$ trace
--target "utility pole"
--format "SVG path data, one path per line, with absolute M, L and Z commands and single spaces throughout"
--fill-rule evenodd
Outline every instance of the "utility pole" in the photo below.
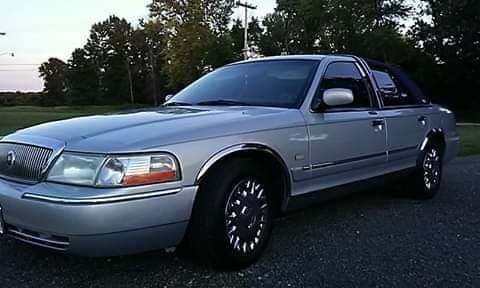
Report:
M 128 58 L 127 56 L 126 61 L 127 74 L 128 76 L 129 86 L 130 98 L 131 104 L 135 104 L 135 100 L 133 88 L 133 77 L 130 63 Z
M 153 50 L 150 45 L 148 60 L 149 60 L 150 72 L 152 80 L 152 99 L 155 107 L 159 105 L 157 87 L 156 67 L 156 60 L 154 56 Z
M 248 11 L 249 9 L 253 10 L 257 9 L 257 7 L 249 4 L 248 2 L 244 2 L 238 1 L 237 4 L 237 6 L 246 8 L 245 9 L 245 20 L 244 45 L 244 56 L 245 60 L 248 60 L 249 56 L 249 50 L 248 37 Z

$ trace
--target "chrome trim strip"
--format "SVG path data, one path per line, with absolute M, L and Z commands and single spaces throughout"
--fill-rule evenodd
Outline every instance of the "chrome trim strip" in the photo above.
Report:
M 218 161 L 224 157 L 235 152 L 246 150 L 244 145 L 238 145 L 236 146 L 230 147 L 216 154 L 212 157 L 205 163 L 202 166 L 196 178 L 196 183 L 199 183 L 202 178 L 206 175 L 208 170 Z
M 16 240 L 29 244 L 53 250 L 60 251 L 64 251 L 68 250 L 69 246 L 67 247 L 62 248 L 48 245 L 46 244 L 40 243 L 36 241 L 25 239 L 27 238 L 22 238 L 21 236 L 11 235 L 7 235 L 10 237 Z
M 313 164 L 311 167 L 312 170 L 323 168 L 324 168 L 337 165 L 346 164 L 353 162 L 361 161 L 384 156 L 386 157 L 387 156 L 387 152 L 381 152 L 383 153 L 378 153 L 364 156 L 358 157 L 342 160 L 330 162 L 320 163 Z
M 68 242 L 51 240 L 34 236 L 11 229 L 8 229 L 8 232 L 14 234 L 14 235 L 22 237 L 36 241 L 48 243 L 54 245 L 68 246 L 71 244 Z M 33 242 L 36 244 L 39 244 L 35 242 Z M 50 246 L 46 246 L 49 247 L 50 249 Z
M 393 154 L 405 152 L 412 151 L 417 151 L 419 147 L 420 146 L 417 145 L 413 146 L 402 148 L 391 150 L 388 151 L 389 154 Z
M 5 225 L 3 221 L 3 217 L 2 208 L 0 205 L 0 235 L 3 235 L 5 232 L 5 228 L 4 224 Z
M 424 151 L 430 139 L 428 138 L 430 137 L 425 137 L 425 138 L 420 147 L 420 151 Z
M 219 152 L 210 158 L 202 166 L 196 178 L 196 184 L 200 183 L 201 179 L 205 176 L 210 168 L 218 161 L 231 154 L 236 152 L 243 151 L 260 151 L 269 153 L 276 158 L 283 167 L 285 171 L 288 175 L 289 179 L 287 179 L 290 183 L 291 179 L 290 178 L 291 176 L 287 167 L 287 166 L 282 158 L 270 149 L 266 147 L 261 144 L 257 144 L 253 143 L 254 144 L 241 144 L 229 147 Z
M 305 171 L 310 170 L 310 166 L 305 166 L 301 167 L 291 168 L 291 172 Z
M 47 196 L 30 193 L 27 193 L 22 196 L 22 198 L 59 204 L 72 205 L 93 205 L 104 204 L 144 199 L 170 195 L 176 194 L 182 191 L 181 187 L 176 189 L 172 189 L 153 192 L 128 195 L 120 196 L 115 196 L 100 198 L 93 198 L 81 199 Z
M 429 131 L 425 137 L 420 147 L 420 151 L 424 151 L 427 145 L 431 139 L 434 135 L 439 135 L 443 137 L 444 137 L 443 129 L 439 128 L 434 128 Z
M 321 163 L 312 165 L 311 169 L 318 169 L 324 167 L 331 166 L 337 164 L 336 162 L 327 162 L 325 163 Z
M 357 60 L 355 63 L 355 65 L 360 72 L 362 77 L 365 78 L 367 77 L 367 73 L 365 72 L 363 68 L 358 62 Z

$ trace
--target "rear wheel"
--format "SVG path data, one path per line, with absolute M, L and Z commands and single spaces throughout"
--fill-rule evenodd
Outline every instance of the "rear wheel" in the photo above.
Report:
M 422 199 L 430 199 L 434 197 L 439 191 L 442 178 L 443 169 L 442 156 L 442 151 L 438 145 L 428 145 L 425 149 L 421 154 L 418 162 L 415 174 L 415 178 L 413 184 L 412 190 L 414 197 Z
M 271 181 L 268 176 L 258 163 L 244 158 L 233 159 L 215 168 L 201 185 L 198 197 L 194 206 L 189 232 L 189 242 L 193 253 L 201 261 L 222 270 L 240 269 L 249 266 L 259 258 L 267 245 L 272 230 L 272 214 L 273 208 L 270 200 L 272 191 Z

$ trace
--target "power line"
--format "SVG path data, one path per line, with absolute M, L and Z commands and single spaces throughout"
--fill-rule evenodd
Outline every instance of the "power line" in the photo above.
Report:
M 7 64 L 3 63 L 5 64 L 0 64 L 0 66 L 39 66 L 43 64 Z
M 39 71 L 36 69 L 0 69 L 0 72 L 15 72 L 24 71 L 28 72 Z

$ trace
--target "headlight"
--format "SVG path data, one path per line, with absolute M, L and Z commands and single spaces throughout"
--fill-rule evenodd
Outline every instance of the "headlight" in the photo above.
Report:
M 131 156 L 93 156 L 71 153 L 64 153 L 59 158 L 50 172 L 48 178 L 49 181 L 71 184 L 105 187 L 134 186 L 161 183 L 180 180 L 177 161 L 173 156 L 166 154 L 162 154 Z
M 92 156 L 80 154 L 69 153 L 65 153 L 60 156 L 51 170 L 48 177 L 48 180 L 56 182 L 83 185 L 94 185 L 96 177 L 104 161 L 104 156 Z

